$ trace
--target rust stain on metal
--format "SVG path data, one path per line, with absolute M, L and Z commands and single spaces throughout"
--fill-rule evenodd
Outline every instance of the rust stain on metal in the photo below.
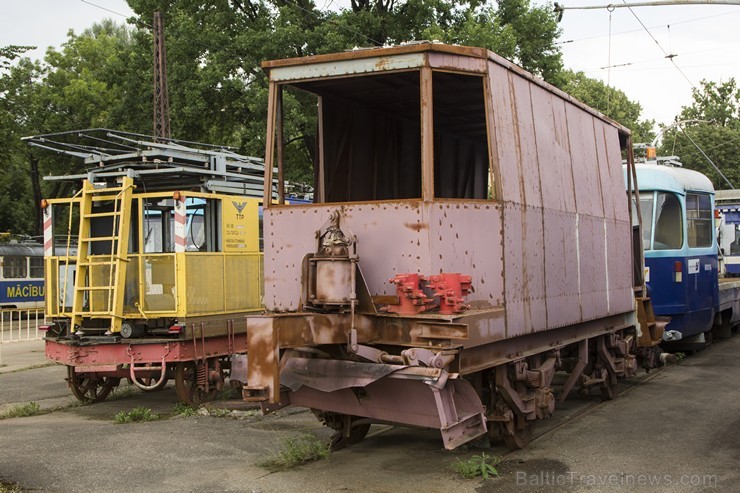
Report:
M 417 232 L 419 232 L 426 229 L 429 229 L 429 225 L 425 223 L 417 222 L 415 223 L 405 223 L 404 226 Z

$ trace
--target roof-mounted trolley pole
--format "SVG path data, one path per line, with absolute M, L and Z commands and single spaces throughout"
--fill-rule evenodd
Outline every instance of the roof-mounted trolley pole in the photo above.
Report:
M 70 197 L 43 200 L 45 252 L 46 315 L 54 321 L 47 327 L 46 356 L 68 366 L 68 381 L 74 395 L 81 400 L 102 401 L 124 376 L 146 391 L 161 388 L 173 377 L 178 396 L 183 403 L 193 404 L 212 399 L 228 378 L 236 386 L 246 381 L 246 314 L 262 311 L 262 259 L 260 229 L 265 175 L 263 160 L 239 154 L 232 148 L 168 139 L 162 143 L 149 136 L 105 129 L 86 129 L 24 138 L 32 147 L 79 158 L 83 164 L 66 174 L 50 176 L 46 180 L 70 182 L 75 190 Z M 52 248 L 59 233 L 65 238 L 60 248 Z M 268 197 L 274 196 L 268 177 Z

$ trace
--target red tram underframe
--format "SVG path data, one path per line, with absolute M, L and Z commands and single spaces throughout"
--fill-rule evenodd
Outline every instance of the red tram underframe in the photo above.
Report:
M 246 324 L 244 319 L 237 321 L 228 318 L 225 322 L 226 334 L 218 336 L 208 335 L 204 322 L 188 324 L 184 339 L 132 339 L 127 341 L 105 342 L 84 342 L 73 344 L 46 338 L 46 357 L 50 360 L 66 365 L 68 369 L 68 383 L 74 395 L 80 400 L 97 402 L 104 400 L 123 378 L 127 378 L 135 385 L 145 391 L 151 391 L 163 389 L 169 379 L 174 379 L 178 397 L 183 404 L 195 405 L 212 400 L 217 392 L 223 388 L 227 371 L 232 386 L 237 387 L 246 381 Z

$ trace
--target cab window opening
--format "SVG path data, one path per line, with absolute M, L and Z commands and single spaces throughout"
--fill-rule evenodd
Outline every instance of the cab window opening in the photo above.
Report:
M 711 247 L 713 242 L 712 227 L 713 218 L 711 202 L 711 197 L 707 194 L 699 194 L 689 193 L 686 197 L 686 205 L 688 244 L 691 248 L 704 247 Z
M 659 192 L 656 194 L 655 211 L 655 219 L 653 249 L 658 250 L 680 249 L 683 245 L 683 219 L 680 201 L 676 195 L 672 193 Z
M 434 171 L 435 197 L 440 198 L 471 199 L 486 199 L 492 197 L 489 168 L 488 145 L 485 108 L 484 83 L 485 79 L 479 76 L 435 71 L 433 75 L 434 161 Z

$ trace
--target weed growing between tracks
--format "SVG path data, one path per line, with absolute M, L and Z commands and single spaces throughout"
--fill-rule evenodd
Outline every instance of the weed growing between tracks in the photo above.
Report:
M 189 417 L 193 416 L 198 415 L 198 406 L 191 406 L 181 403 L 175 404 L 174 411 L 175 415 L 180 415 L 185 417 Z
M 21 489 L 19 485 L 12 483 L 8 483 L 0 481 L 0 493 L 22 493 L 23 490 Z
M 116 414 L 114 418 L 114 423 L 119 424 L 135 422 L 139 422 L 154 421 L 164 419 L 159 415 L 152 412 L 151 409 L 139 406 L 129 412 L 121 411 Z
M 283 471 L 308 462 L 320 460 L 328 458 L 331 452 L 329 445 L 315 436 L 310 434 L 304 434 L 297 437 L 289 437 L 283 441 L 281 449 L 277 454 L 270 458 L 259 462 L 257 465 L 266 469 L 271 472 Z
M 39 404 L 35 402 L 29 402 L 29 403 L 17 405 L 7 410 L 0 414 L 0 420 L 11 418 L 33 416 L 41 414 L 41 408 Z
M 482 452 L 481 455 L 475 455 L 465 460 L 457 459 L 452 465 L 452 469 L 465 479 L 471 479 L 480 476 L 484 479 L 491 477 L 498 477 L 500 474 L 496 467 L 502 460 L 500 456 L 489 456 Z

